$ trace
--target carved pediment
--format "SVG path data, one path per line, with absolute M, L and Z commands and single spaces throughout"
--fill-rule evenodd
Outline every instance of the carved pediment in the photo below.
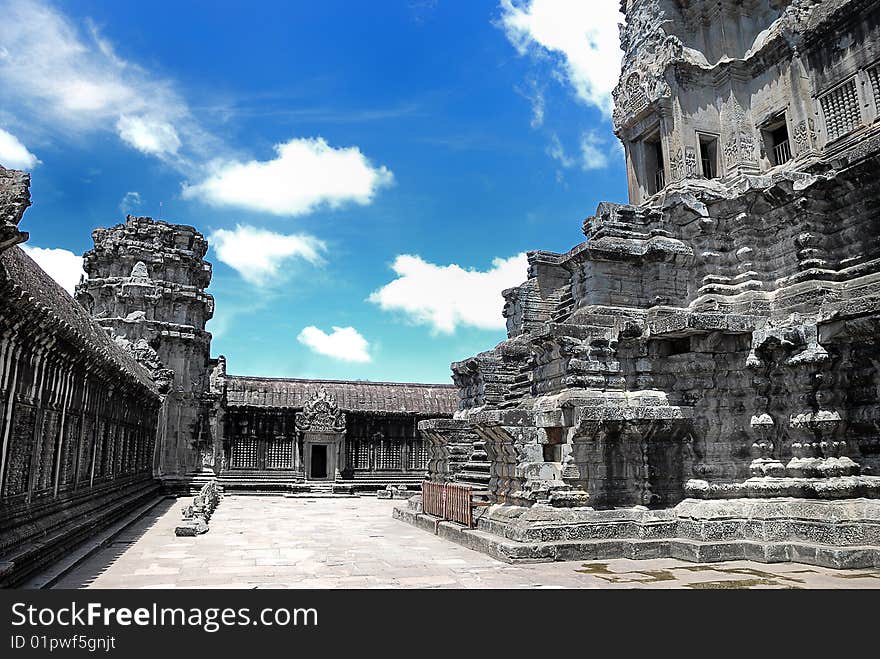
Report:
M 313 398 L 305 404 L 303 411 L 297 414 L 295 420 L 296 428 L 303 432 L 344 432 L 346 425 L 346 415 L 339 408 L 334 397 L 328 393 L 326 389 L 323 387 L 318 390 Z

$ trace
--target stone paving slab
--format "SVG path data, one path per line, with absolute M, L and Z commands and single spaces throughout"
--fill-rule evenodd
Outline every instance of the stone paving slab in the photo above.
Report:
M 762 564 L 743 561 L 697 564 L 669 559 L 636 561 L 624 559 L 595 562 L 568 562 L 511 565 L 421 531 L 391 517 L 395 501 L 366 497 L 354 499 L 310 499 L 274 497 L 226 496 L 214 514 L 207 534 L 195 537 L 174 537 L 184 499 L 137 522 L 57 582 L 57 588 L 580 588 L 880 588 L 880 570 L 839 571 L 796 564 Z

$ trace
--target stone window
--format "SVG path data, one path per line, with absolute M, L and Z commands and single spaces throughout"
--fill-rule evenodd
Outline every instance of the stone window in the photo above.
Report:
M 293 444 L 292 440 L 286 439 L 277 439 L 268 442 L 266 460 L 266 465 L 268 469 L 291 469 L 293 466 L 292 462 L 293 456 Z
M 353 440 L 348 442 L 348 463 L 352 468 L 360 470 L 368 470 L 371 468 L 370 453 L 370 444 L 368 440 Z
M 719 167 L 718 156 L 719 158 L 718 143 L 718 138 L 713 135 L 709 135 L 699 134 L 699 152 L 701 171 L 703 177 L 707 179 L 713 179 L 718 177 Z
M 427 464 L 427 448 L 424 441 L 415 440 L 410 444 L 409 461 L 409 468 L 415 470 L 424 469 Z
M 870 81 L 873 98 L 875 103 L 875 107 L 878 115 L 880 115 L 880 64 L 879 64 L 868 70 L 868 76 Z
M 786 116 L 784 114 L 767 124 L 762 129 L 762 133 L 765 152 L 772 166 L 782 165 L 792 159 L 792 151 L 788 132 Z
M 691 337 L 681 337 L 679 338 L 658 339 L 652 349 L 650 354 L 660 357 L 668 357 L 686 354 L 692 352 Z
M 652 195 L 662 190 L 666 187 L 666 172 L 661 139 L 658 133 L 647 138 L 643 141 L 646 170 L 646 177 L 648 185 L 648 193 Z
M 851 132 L 861 124 L 861 116 L 859 106 L 858 95 L 855 80 L 853 79 L 820 97 L 820 103 L 825 120 L 827 136 L 829 142 L 837 139 Z
M 383 440 L 378 444 L 376 454 L 376 469 L 381 470 L 397 470 L 401 468 L 401 447 L 399 443 L 388 440 Z
M 237 468 L 252 469 L 257 467 L 257 443 L 255 439 L 242 438 L 238 438 L 233 445 L 232 450 L 232 467 Z
M 546 443 L 542 444 L 543 458 L 545 462 L 562 462 L 562 446 L 564 443 L 563 429 L 560 427 L 549 427 L 544 429 L 546 434 Z

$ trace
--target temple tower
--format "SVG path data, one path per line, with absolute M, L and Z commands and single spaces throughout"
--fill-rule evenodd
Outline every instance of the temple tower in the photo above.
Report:
M 98 228 L 92 234 L 95 247 L 84 255 L 84 269 L 88 276 L 76 288 L 76 298 L 99 324 L 151 371 L 164 397 L 159 426 L 154 468 L 157 476 L 173 481 L 213 464 L 210 415 L 211 388 L 210 333 L 204 329 L 214 310 L 214 298 L 205 291 L 211 281 L 212 267 L 204 259 L 208 245 L 203 235 L 190 226 L 170 224 L 147 217 L 127 216 L 125 223 L 109 228 Z
M 621 4 L 628 21 L 621 33 L 624 61 L 621 79 L 615 91 L 614 127 L 626 150 L 630 201 L 633 205 L 650 202 L 670 186 L 690 179 L 726 184 L 771 171 L 809 168 L 821 148 L 847 131 L 858 114 L 856 86 L 845 88 L 840 103 L 834 91 L 826 98 L 823 87 L 834 87 L 810 72 L 804 54 L 812 37 L 803 31 L 815 17 L 814 0 L 626 0 Z M 846 124 L 847 130 L 837 128 L 840 123 Z M 817 94 L 820 112 L 815 111 Z

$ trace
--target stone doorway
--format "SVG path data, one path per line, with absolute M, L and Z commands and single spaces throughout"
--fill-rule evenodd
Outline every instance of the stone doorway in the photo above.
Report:
M 328 478 L 328 459 L 327 445 L 314 444 L 311 448 L 310 478 L 315 480 Z

